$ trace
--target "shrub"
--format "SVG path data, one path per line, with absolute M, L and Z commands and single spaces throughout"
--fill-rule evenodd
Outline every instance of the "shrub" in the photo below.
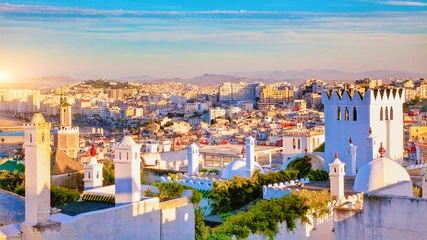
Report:
M 160 202 L 171 200 L 179 197 L 183 194 L 184 190 L 192 190 L 191 202 L 194 204 L 199 204 L 202 199 L 202 194 L 200 193 L 195 189 L 191 187 L 183 185 L 173 182 L 158 182 L 153 185 L 155 186 L 159 189 L 159 193 L 155 195 L 155 196 L 159 198 Z
M 51 206 L 53 207 L 66 204 L 72 202 L 77 201 L 80 196 L 79 192 L 75 190 L 56 186 L 51 186 Z
M 203 169 L 199 170 L 199 172 L 203 173 L 207 173 L 209 170 L 205 168 L 201 168 Z
M 198 240 L 204 240 L 208 239 L 209 235 L 209 231 L 207 227 L 205 226 L 204 221 L 204 217 L 203 212 L 200 208 L 196 208 L 194 213 L 195 215 L 195 239 Z
M 303 178 L 309 178 L 311 182 L 320 181 L 325 181 L 329 179 L 329 173 L 327 171 L 323 170 L 312 170 Z
M 315 217 L 320 217 L 329 213 L 327 205 L 331 198 L 330 194 L 326 191 L 309 192 L 305 190 L 298 192 L 294 192 L 290 195 L 280 198 L 268 200 L 262 200 L 250 208 L 248 212 L 241 212 L 234 216 L 227 218 L 224 223 L 214 229 L 209 239 L 231 239 L 233 235 L 238 239 L 247 239 L 251 233 L 256 234 L 262 234 L 267 235 L 270 239 L 274 239 L 279 232 L 278 223 L 286 222 L 287 230 L 292 232 L 296 227 L 296 220 L 300 219 L 302 223 L 310 223 L 306 215 L 316 213 Z
M 287 170 L 294 170 L 298 171 L 297 177 L 298 179 L 303 178 L 307 175 L 308 175 L 311 170 L 312 166 L 311 162 L 311 158 L 309 156 L 305 155 L 304 157 L 299 157 L 288 164 Z
M 218 175 L 220 172 L 220 170 L 216 169 L 212 169 L 208 171 L 209 174 L 214 173 Z
M 0 175 L 0 188 L 7 191 L 14 192 L 15 189 L 20 186 L 23 185 L 25 178 L 25 177 L 24 173 L 20 173 L 17 171 L 11 172 L 7 171 L 3 171 Z
M 266 174 L 261 174 L 258 170 L 254 175 L 255 178 L 256 176 L 259 180 L 261 186 L 271 184 L 289 181 L 297 179 L 298 171 L 288 170 L 281 170 L 278 172 L 270 172 Z
M 14 193 L 19 195 L 21 196 L 25 196 L 25 185 L 20 185 L 19 187 L 15 188 Z
M 151 189 L 152 188 L 148 188 L 145 192 L 144 190 L 144 196 L 149 197 L 153 197 L 154 195 Z

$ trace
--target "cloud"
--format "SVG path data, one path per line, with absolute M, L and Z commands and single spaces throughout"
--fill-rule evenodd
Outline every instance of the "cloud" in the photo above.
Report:
M 427 6 L 427 3 L 423 2 L 411 1 L 381 1 L 380 3 L 385 5 L 402 6 L 418 6 L 416 7 L 423 6 Z

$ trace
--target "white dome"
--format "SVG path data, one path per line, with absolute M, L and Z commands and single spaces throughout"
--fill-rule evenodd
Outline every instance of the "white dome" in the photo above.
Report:
M 356 176 L 354 185 L 353 190 L 360 192 L 367 192 L 381 188 L 386 186 L 392 184 L 402 181 L 410 181 L 409 175 L 405 169 L 397 163 L 390 159 L 382 157 L 383 158 L 377 158 L 367 164 L 363 165 L 358 172 Z
M 236 158 L 226 166 L 226 167 L 223 171 L 221 178 L 229 180 L 233 178 L 234 176 L 238 176 L 245 177 L 246 175 L 246 159 L 242 158 Z M 254 162 L 254 168 L 260 170 L 261 173 L 265 173 L 264 172 L 261 166 L 256 162 Z
M 124 136 L 121 140 L 120 145 L 132 145 L 136 144 L 132 138 L 131 136 Z
M 92 156 L 89 163 L 87 164 L 89 165 L 93 165 L 91 166 L 98 164 L 98 162 L 96 158 L 97 157 Z
M 324 170 L 325 164 L 325 160 L 321 157 L 317 155 L 308 153 L 307 154 L 303 153 L 305 154 L 299 154 L 294 156 L 285 162 L 280 169 L 281 170 L 286 170 L 286 169 L 292 160 L 293 161 L 297 158 L 302 158 L 306 155 L 311 158 L 312 169 L 314 170 L 321 169 L 319 170 Z

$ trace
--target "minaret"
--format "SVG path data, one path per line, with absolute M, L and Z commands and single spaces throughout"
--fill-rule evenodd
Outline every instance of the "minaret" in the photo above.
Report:
M 141 194 L 140 163 L 141 162 L 140 155 L 140 150 L 141 146 L 135 143 L 133 139 L 129 136 L 124 136 L 121 141 L 121 142 L 115 145 L 115 161 L 114 159 L 115 167 L 115 204 L 123 204 L 135 202 L 139 202 L 141 199 Z
M 25 223 L 28 225 L 33 226 L 40 223 L 46 222 L 50 220 L 50 186 L 51 170 L 50 155 L 51 151 L 50 144 L 50 132 L 51 124 L 47 123 L 41 113 L 35 113 L 32 118 L 31 122 L 28 124 L 24 124 L 25 138 L 24 142 L 25 154 Z
M 84 190 L 88 190 L 97 188 L 102 187 L 103 179 L 103 164 L 98 162 L 95 156 L 97 155 L 94 143 L 90 152 L 92 157 L 91 158 L 89 163 L 85 165 L 84 166 Z
M 188 166 L 188 174 L 191 175 L 197 175 L 197 174 L 199 170 L 199 147 L 194 143 L 187 147 Z
M 342 163 L 338 158 L 338 153 L 335 153 L 335 160 L 331 163 L 329 165 L 330 186 L 330 189 L 331 195 L 336 196 L 338 199 L 344 196 L 344 185 L 345 167 L 345 163 Z
M 61 103 L 60 108 L 60 127 L 71 127 L 72 125 L 72 117 L 71 104 L 69 104 L 69 103 L 65 101 Z
M 349 146 L 350 147 L 346 148 L 346 162 L 348 167 L 347 168 L 346 175 L 351 176 L 355 176 L 356 174 L 356 158 L 357 152 L 356 154 L 357 146 L 353 145 L 353 142 L 351 137 L 350 136 L 349 142 Z
M 249 178 L 251 178 L 254 171 L 255 155 L 255 138 L 249 135 L 245 140 L 246 156 L 246 176 Z

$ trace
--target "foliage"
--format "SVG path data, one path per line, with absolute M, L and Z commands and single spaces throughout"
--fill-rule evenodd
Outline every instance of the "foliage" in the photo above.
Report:
M 257 178 L 247 179 L 239 176 L 235 176 L 231 181 L 218 182 L 214 182 L 214 185 L 208 197 L 213 200 L 212 207 L 212 213 L 215 214 L 228 212 L 228 211 L 240 208 L 259 197 L 262 195 L 262 190 L 261 186 Z
M 181 173 L 173 174 L 175 173 L 169 173 L 168 175 L 171 179 L 172 180 L 176 180 L 174 179 L 178 180 L 181 180 L 183 178 L 183 174 Z
M 205 226 L 204 221 L 204 217 L 203 212 L 200 208 L 196 208 L 194 213 L 195 215 L 195 239 L 198 240 L 203 240 L 208 239 L 209 235 L 209 231 L 207 227 Z
M 148 188 L 145 192 L 144 190 L 144 196 L 149 197 L 153 197 L 154 195 L 151 189 L 152 188 Z
M 4 171 L 0 174 L 0 188 L 4 190 L 12 192 L 18 187 L 24 184 L 25 177 L 24 173 L 19 173 L 19 172 L 15 170 L 14 172 Z
M 315 150 L 314 148 L 314 152 L 325 152 L 325 142 L 323 143 L 316 148 Z
M 103 170 L 103 186 L 115 185 L 115 179 L 114 164 L 112 161 L 108 161 L 104 163 Z
M 77 201 L 80 196 L 79 192 L 76 190 L 66 188 L 57 186 L 51 186 L 51 206 L 53 207 L 66 204 L 72 202 Z
M 329 180 L 329 173 L 327 171 L 323 170 L 312 170 L 303 178 L 309 178 L 311 182 L 321 181 L 325 181 Z
M 208 171 L 209 174 L 216 173 L 214 174 L 219 175 L 220 171 L 221 170 L 216 169 L 212 169 Z
M 422 188 L 421 188 L 414 186 L 413 187 L 413 196 L 416 197 L 422 197 Z
M 296 227 L 296 220 L 300 219 L 302 223 L 310 223 L 306 215 L 316 213 L 315 217 L 319 217 L 329 213 L 327 206 L 328 202 L 331 201 L 331 195 L 325 190 L 323 191 L 311 192 L 304 190 L 298 192 L 294 192 L 290 195 L 280 198 L 268 200 L 261 200 L 254 206 L 250 207 L 249 212 L 241 212 L 234 216 L 230 217 L 221 225 L 214 229 L 209 239 L 231 239 L 233 235 L 238 239 L 247 239 L 251 233 L 256 234 L 264 234 L 273 240 L 280 230 L 278 224 L 286 221 L 287 230 L 292 232 Z
M 25 185 L 21 185 L 17 187 L 16 187 L 14 191 L 14 193 L 19 195 L 21 196 L 25 196 Z
M 254 178 L 258 178 L 260 183 L 260 186 L 277 183 L 282 182 L 290 181 L 296 179 L 298 173 L 297 171 L 289 170 L 281 170 L 277 172 L 270 172 L 266 174 L 262 174 L 258 171 L 254 174 Z
M 209 195 L 211 191 L 209 190 L 198 190 L 200 189 L 196 190 L 201 194 L 202 194 L 203 199 L 204 198 L 208 198 Z
M 203 169 L 199 170 L 199 172 L 204 173 L 210 172 L 209 171 L 209 170 L 205 168 L 201 168 Z
M 192 190 L 191 202 L 194 204 L 199 204 L 202 199 L 202 194 L 200 193 L 195 189 L 191 187 L 183 185 L 173 182 L 158 182 L 153 185 L 158 188 L 159 192 L 159 193 L 155 195 L 155 196 L 159 198 L 160 202 L 171 200 L 179 197 L 183 194 L 184 190 Z
M 311 158 L 309 156 L 305 155 L 304 157 L 299 157 L 288 164 L 287 170 L 297 170 L 298 172 L 297 177 L 298 179 L 303 178 L 308 175 L 311 170 L 312 166 L 311 162 Z
M 146 168 L 143 170 L 149 173 L 151 172 L 157 175 L 158 176 L 167 176 L 169 174 L 184 173 L 184 171 L 180 171 L 165 169 L 158 169 Z

